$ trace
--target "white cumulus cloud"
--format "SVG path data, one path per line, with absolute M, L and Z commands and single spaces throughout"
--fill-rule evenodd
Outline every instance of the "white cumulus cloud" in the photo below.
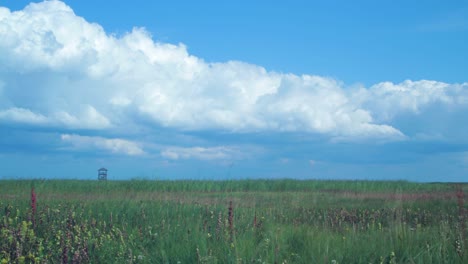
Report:
M 87 105 L 78 116 L 73 115 L 63 110 L 55 112 L 48 116 L 42 115 L 44 114 L 34 112 L 29 109 L 14 107 L 3 110 L 0 110 L 0 121 L 40 126 L 49 126 L 62 127 L 70 129 L 102 129 L 110 127 L 111 125 L 110 121 L 99 113 L 94 107 Z
M 82 128 L 103 129 L 108 127 L 111 125 L 110 121 L 93 107 L 88 105 L 82 111 L 79 117 L 74 116 L 64 111 L 56 112 L 54 116 L 55 121 L 67 127 L 72 128 Z
M 123 154 L 132 156 L 141 155 L 145 154 L 144 150 L 140 147 L 138 143 L 127 140 L 115 138 L 110 139 L 101 137 L 91 136 L 84 136 L 73 134 L 61 134 L 61 140 L 66 143 L 70 144 L 75 149 L 92 151 L 95 150 L 102 150 L 117 154 Z
M 48 122 L 47 118 L 41 114 L 37 114 L 29 110 L 30 109 L 19 108 L 13 107 L 15 108 L 11 108 L 4 110 L 0 111 L 0 120 L 19 123 L 34 124 L 44 124 Z
M 286 74 L 266 71 L 263 67 L 237 61 L 209 63 L 189 53 L 185 44 L 171 44 L 154 41 L 146 30 L 138 27 L 120 37 L 108 33 L 98 24 L 90 23 L 75 14 L 71 8 L 61 1 L 47 1 L 31 4 L 20 11 L 12 12 L 5 8 L 0 8 L 0 122 L 9 121 L 41 125 L 48 123 L 68 128 L 101 129 L 113 129 L 118 132 L 128 126 L 128 120 L 144 120 L 141 125 L 184 130 L 218 130 L 236 133 L 255 132 L 299 132 L 324 134 L 338 140 L 367 139 L 400 140 L 405 138 L 404 132 L 391 125 L 393 117 L 403 113 L 420 113 L 428 105 L 439 103 L 449 105 L 468 104 L 467 96 L 468 84 L 450 84 L 434 81 L 408 81 L 398 84 L 383 82 L 370 87 L 356 90 L 348 89 L 342 82 L 322 76 Z M 222 156 L 223 150 L 189 149 L 169 149 L 161 153 L 168 158 L 196 157 L 200 158 Z
M 458 84 L 450 84 L 441 82 L 425 80 L 417 81 L 412 81 L 408 80 L 398 84 L 390 82 L 384 82 L 374 85 L 368 89 L 363 89 L 355 94 L 362 101 L 363 105 L 372 110 L 375 116 L 385 120 L 389 120 L 402 113 L 408 112 L 417 114 L 423 111 L 425 107 L 436 103 L 448 105 L 467 105 L 468 101 L 468 83 Z
M 164 158 L 173 160 L 186 159 L 213 160 L 217 160 L 238 159 L 242 154 L 236 148 L 221 146 L 216 147 L 168 147 L 163 149 L 160 154 Z

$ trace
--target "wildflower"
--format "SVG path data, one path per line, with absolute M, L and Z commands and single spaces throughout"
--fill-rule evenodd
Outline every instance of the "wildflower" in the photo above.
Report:
M 233 238 L 233 220 L 234 213 L 233 210 L 233 205 L 232 201 L 230 201 L 228 211 L 228 219 L 229 229 L 230 239 L 232 242 Z
M 31 217 L 33 224 L 34 227 L 35 225 L 35 220 L 37 205 L 36 206 L 37 201 L 36 194 L 34 188 L 35 187 L 32 187 L 31 192 L 31 209 L 32 213 Z

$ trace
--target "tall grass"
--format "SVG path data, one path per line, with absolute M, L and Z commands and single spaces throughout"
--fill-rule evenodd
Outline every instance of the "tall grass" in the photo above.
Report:
M 83 193 L 101 191 L 124 191 L 128 190 L 137 191 L 183 192 L 188 191 L 213 192 L 217 192 L 240 191 L 244 192 L 253 191 L 270 191 L 274 192 L 283 191 L 299 191 L 332 190 L 390 192 L 402 191 L 407 192 L 442 191 L 453 190 L 452 184 L 438 183 L 419 183 L 403 181 L 344 181 L 322 180 L 294 180 L 290 179 L 276 180 L 255 180 L 241 180 L 219 181 L 197 180 L 156 181 L 148 180 L 112 181 L 72 180 L 33 180 L 34 184 L 37 188 L 45 187 L 46 189 L 61 192 L 78 192 Z M 23 190 L 31 187 L 31 180 L 1 180 L 0 192 L 6 191 Z M 462 188 L 467 192 L 468 186 L 462 184 Z
M 466 197 L 458 193 L 467 191 L 467 185 L 461 185 L 456 189 L 450 184 L 424 184 L 405 182 L 361 182 L 305 181 L 283 180 L 277 181 L 257 180 L 235 181 L 125 181 L 118 182 L 75 181 L 0 181 L 0 262 L 9 263 L 248 263 L 468 263 L 468 253 L 466 237 L 466 217 L 460 218 L 460 212 L 466 212 Z

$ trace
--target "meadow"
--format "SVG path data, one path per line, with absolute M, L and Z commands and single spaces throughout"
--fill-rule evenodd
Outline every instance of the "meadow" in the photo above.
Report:
M 334 181 L 263 180 L 213 181 L 159 181 L 141 180 L 119 181 L 41 180 L 0 180 L 0 263 L 383 263 L 468 263 L 467 228 L 468 184 L 428 183 L 415 183 L 402 181 Z

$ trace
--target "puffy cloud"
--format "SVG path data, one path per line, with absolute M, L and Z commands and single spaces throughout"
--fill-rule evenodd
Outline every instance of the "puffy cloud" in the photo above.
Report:
M 145 153 L 138 143 L 122 139 L 114 138 L 116 139 L 109 139 L 101 137 L 87 136 L 82 136 L 74 134 L 61 134 L 61 140 L 66 143 L 70 144 L 74 149 L 83 150 L 103 150 L 118 154 L 123 154 L 132 156 L 145 154 Z
M 88 105 L 82 111 L 81 115 L 78 117 L 69 114 L 69 113 L 62 111 L 55 113 L 54 116 L 57 122 L 69 128 L 74 128 L 97 129 L 102 129 L 110 127 L 111 125 L 110 121 L 93 107 Z
M 33 113 L 33 112 L 27 109 L 22 108 L 18 108 L 14 107 L 16 108 L 5 109 L 7 110 L 0 111 L 0 120 L 17 123 L 34 124 L 44 124 L 48 122 L 46 117 L 40 114 Z
M 184 159 L 214 160 L 238 159 L 241 155 L 237 149 L 229 147 L 222 146 L 220 147 L 170 147 L 166 148 L 161 151 L 161 156 L 167 159 L 175 160 Z
M 49 116 L 45 116 L 39 113 L 35 113 L 28 109 L 15 107 L 0 111 L 0 121 L 32 125 L 45 126 L 58 126 L 71 129 L 103 129 L 108 127 L 111 125 L 109 120 L 103 116 L 93 107 L 88 105 L 82 110 L 80 115 L 76 116 L 64 111 L 59 111 L 54 113 Z
M 242 62 L 208 63 L 188 53 L 186 46 L 155 42 L 146 30 L 138 28 L 120 37 L 106 33 L 100 25 L 88 22 L 75 14 L 69 6 L 58 0 L 31 4 L 21 11 L 13 12 L 5 8 L 0 8 L 0 112 L 0 122 L 21 122 L 36 125 L 51 124 L 73 129 L 113 129 L 117 133 L 128 126 L 128 119 L 135 123 L 142 119 L 142 126 L 166 127 L 183 130 L 219 130 L 237 133 L 254 132 L 299 132 L 324 134 L 335 140 L 375 139 L 388 140 L 400 140 L 405 138 L 404 133 L 393 126 L 391 122 L 394 117 L 402 113 L 418 113 L 429 105 L 440 103 L 449 105 L 468 104 L 468 84 L 449 84 L 433 81 L 408 81 L 398 84 L 383 82 L 366 89 L 349 89 L 337 80 L 320 76 L 285 74 L 267 71 L 262 67 Z M 218 149 L 167 149 L 160 154 L 168 158 L 198 157 L 215 157 L 225 152 Z
M 468 83 L 458 84 L 449 84 L 441 82 L 424 80 L 418 81 L 412 81 L 408 80 L 398 84 L 388 82 L 384 82 L 374 85 L 368 89 L 363 89 L 354 94 L 356 101 L 362 100 L 361 103 L 373 112 L 376 117 L 383 120 L 390 120 L 399 114 L 406 112 L 417 114 L 423 111 L 425 107 L 433 104 L 458 105 L 467 105 L 468 101 Z

